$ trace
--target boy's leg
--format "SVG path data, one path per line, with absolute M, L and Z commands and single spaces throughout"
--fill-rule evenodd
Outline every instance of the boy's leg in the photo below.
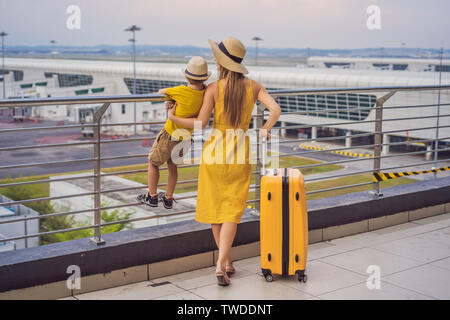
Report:
M 159 179 L 159 168 L 154 165 L 149 161 L 148 164 L 148 187 L 149 193 L 152 197 L 153 196 L 157 195 L 157 186 Z
M 167 148 L 167 139 L 164 138 L 166 133 L 164 127 L 157 136 L 148 156 L 148 191 L 151 196 L 157 195 L 157 186 L 159 179 L 159 167 L 166 161 L 164 157 L 165 157 L 165 151 Z
M 169 198 L 173 198 L 173 196 L 178 176 L 177 165 L 170 161 L 169 160 L 167 164 L 168 166 L 168 179 L 166 193 L 166 197 Z
M 138 201 L 139 201 L 148 205 L 152 207 L 157 207 L 159 201 L 157 193 L 157 185 L 159 178 L 159 169 L 158 167 L 154 165 L 149 161 L 148 166 L 148 194 L 140 194 L 136 197 Z

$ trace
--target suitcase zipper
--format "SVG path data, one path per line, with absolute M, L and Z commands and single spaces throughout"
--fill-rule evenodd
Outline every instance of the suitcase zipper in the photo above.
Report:
M 287 277 L 289 266 L 289 237 L 290 239 L 289 230 L 289 180 L 288 169 L 284 167 L 283 171 L 282 182 L 282 241 L 282 275 Z

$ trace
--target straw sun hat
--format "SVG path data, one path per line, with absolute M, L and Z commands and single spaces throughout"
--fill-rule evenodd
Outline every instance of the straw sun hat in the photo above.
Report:
M 195 80 L 205 80 L 209 78 L 212 72 L 208 71 L 208 67 L 206 62 L 203 58 L 198 56 L 195 56 L 190 59 L 185 69 L 182 69 L 182 71 L 186 77 Z
M 242 42 L 235 38 L 231 37 L 228 37 L 219 43 L 217 43 L 210 39 L 208 41 L 212 49 L 214 55 L 216 59 L 217 63 L 229 70 L 240 73 L 247 74 L 249 73 L 245 66 L 241 64 L 242 61 L 246 53 L 246 49 Z

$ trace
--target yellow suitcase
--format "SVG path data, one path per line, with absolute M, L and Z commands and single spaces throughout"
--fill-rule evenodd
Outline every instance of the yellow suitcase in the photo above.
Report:
M 308 236 L 308 225 L 306 196 L 303 173 L 296 169 L 292 169 L 285 168 L 281 169 L 274 169 L 264 170 L 264 174 L 261 180 L 260 205 L 260 241 L 261 263 L 262 272 L 265 278 L 269 282 L 273 280 L 273 274 L 278 274 L 284 276 L 293 275 L 297 275 L 299 281 L 306 282 L 308 277 L 305 273 L 307 256 Z

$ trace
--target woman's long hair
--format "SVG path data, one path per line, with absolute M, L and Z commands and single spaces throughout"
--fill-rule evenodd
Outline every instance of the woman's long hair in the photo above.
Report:
M 220 65 L 219 76 L 219 80 L 224 79 L 226 80 L 226 84 L 224 96 L 224 113 L 225 117 L 229 124 L 235 128 L 239 127 L 242 121 L 243 114 L 242 111 L 242 107 L 246 91 L 245 83 L 244 82 L 245 76 L 241 73 L 231 71 L 227 69 Z

